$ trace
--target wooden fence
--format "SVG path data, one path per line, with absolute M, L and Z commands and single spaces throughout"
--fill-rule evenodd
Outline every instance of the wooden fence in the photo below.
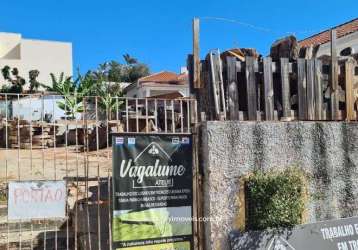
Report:
M 201 120 L 279 120 L 283 121 L 298 120 L 357 120 L 358 72 L 357 62 L 351 57 L 342 58 L 334 62 L 330 57 L 326 60 L 312 59 L 298 59 L 290 62 L 288 58 L 281 58 L 275 62 L 269 57 L 262 58 L 246 57 L 244 61 L 240 61 L 234 57 L 224 57 L 217 51 L 212 51 L 204 60 L 200 61 L 199 86 L 193 86 L 193 57 L 189 55 L 188 64 L 192 92 L 196 95 L 198 102 L 198 110 L 201 114 Z

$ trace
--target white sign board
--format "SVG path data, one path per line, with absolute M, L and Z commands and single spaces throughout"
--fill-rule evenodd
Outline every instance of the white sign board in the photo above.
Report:
M 23 182 L 9 182 L 8 209 L 8 220 L 24 220 L 37 219 L 60 218 L 65 218 L 65 209 L 67 196 L 66 187 L 66 181 L 25 181 Z

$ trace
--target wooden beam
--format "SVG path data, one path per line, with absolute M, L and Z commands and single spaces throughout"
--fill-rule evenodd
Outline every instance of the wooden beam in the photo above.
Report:
M 356 116 L 354 110 L 354 98 L 353 93 L 354 75 L 355 61 L 351 58 L 345 62 L 345 80 L 346 100 L 346 120 L 348 121 L 355 120 Z
M 209 55 L 210 65 L 210 81 L 212 89 L 213 98 L 214 100 L 215 114 L 213 115 L 216 117 L 214 118 L 219 120 L 220 116 L 220 88 L 218 80 L 217 67 L 217 63 L 216 56 L 217 55 L 212 52 L 211 51 Z
M 309 59 L 308 61 L 307 59 L 307 116 L 308 120 L 315 120 L 315 97 L 314 84 L 315 80 L 314 67 L 314 61 L 313 59 Z
M 203 87 L 201 82 L 200 81 L 200 59 L 199 40 L 200 24 L 198 18 L 194 18 L 193 21 L 193 61 L 194 59 L 193 68 L 193 82 L 194 88 L 201 88 Z
M 335 29 L 331 30 L 331 91 L 332 89 L 331 96 L 331 115 L 332 120 L 336 120 L 339 119 L 339 106 L 338 85 L 338 66 L 337 53 L 336 44 L 337 34 Z
M 291 111 L 290 94 L 290 90 L 289 71 L 289 62 L 288 58 L 280 58 L 281 78 L 282 99 L 282 101 L 283 117 L 286 118 L 291 117 Z
M 256 120 L 257 118 L 257 103 L 256 84 L 255 67 L 255 63 L 256 59 L 253 57 L 246 57 L 245 59 L 246 65 L 245 69 L 246 85 L 247 95 L 248 115 L 248 120 Z
M 236 62 L 236 58 L 232 57 L 227 57 L 227 68 L 228 88 L 228 102 L 229 108 L 228 106 L 229 112 L 229 119 L 232 120 L 239 120 L 239 105 L 237 77 Z
M 323 118 L 323 96 L 322 77 L 322 64 L 320 60 L 316 59 L 314 60 L 315 78 L 314 92 L 315 94 L 315 119 L 318 120 L 322 120 Z
M 265 109 L 265 119 L 268 120 L 274 120 L 274 97 L 273 84 L 272 65 L 272 61 L 271 57 L 267 57 L 263 59 L 264 82 L 264 89 Z
M 306 60 L 304 59 L 298 59 L 297 62 L 297 74 L 298 94 L 298 116 L 299 120 L 306 120 L 307 118 L 307 91 L 306 64 Z
M 189 54 L 187 58 L 187 66 L 188 74 L 189 78 L 188 76 L 189 83 L 190 93 L 193 94 L 195 93 L 194 86 L 194 80 L 193 82 L 194 73 L 193 56 L 192 54 Z

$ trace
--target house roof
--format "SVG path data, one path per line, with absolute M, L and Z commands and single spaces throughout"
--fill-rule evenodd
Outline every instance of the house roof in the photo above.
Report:
M 307 38 L 300 41 L 299 42 L 300 47 L 307 47 L 313 45 L 318 45 L 330 42 L 331 38 L 330 37 L 330 29 L 327 30 Z M 350 21 L 332 28 L 332 29 L 336 29 L 337 33 L 337 38 L 339 38 L 358 31 L 358 18 L 355 19 Z
M 176 91 L 175 92 L 164 94 L 153 96 L 149 97 L 151 98 L 154 99 L 181 99 L 185 97 L 180 93 L 181 92 Z
M 183 84 L 187 78 L 187 77 L 186 73 L 185 75 L 181 74 L 179 75 L 173 72 L 166 71 L 162 71 L 162 72 L 157 73 L 144 77 L 140 78 L 138 81 L 138 83 L 154 82 L 157 83 L 170 83 Z

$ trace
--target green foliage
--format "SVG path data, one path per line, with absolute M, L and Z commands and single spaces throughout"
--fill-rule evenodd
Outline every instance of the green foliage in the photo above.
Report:
M 12 71 L 10 67 L 6 65 L 1 70 L 2 75 L 5 80 L 8 81 L 8 84 L 3 86 L 1 89 L 1 92 L 4 93 L 22 93 L 23 91 L 23 87 L 26 83 L 25 79 L 20 76 L 17 68 L 13 68 Z
M 29 72 L 29 76 L 30 88 L 30 92 L 38 91 L 39 88 L 41 84 L 37 81 L 37 77 L 38 77 L 40 72 L 37 70 L 32 70 L 30 71 Z
M 64 100 L 62 101 L 58 101 L 57 104 L 60 109 L 64 110 L 66 115 L 71 119 L 74 119 L 77 113 L 82 113 L 84 110 L 83 103 L 84 97 L 88 95 L 92 89 L 94 85 L 93 79 L 79 75 L 77 79 L 73 81 L 71 77 L 65 77 L 62 72 L 58 78 L 53 74 L 51 72 L 52 85 L 51 87 L 45 86 L 49 91 L 55 92 L 63 96 Z
M 123 96 L 122 90 L 120 86 L 118 84 L 114 84 L 106 83 L 108 84 L 103 84 L 98 86 L 97 90 L 96 88 L 97 94 L 100 98 L 99 101 L 99 105 L 100 109 L 108 114 L 108 119 L 109 119 L 113 118 L 111 117 L 112 113 L 116 111 L 118 107 L 119 110 L 123 104 L 123 101 L 118 99 L 117 97 L 119 97 Z
M 305 203 L 305 178 L 303 172 L 296 168 L 290 168 L 283 171 L 273 171 L 266 173 L 256 172 L 251 176 L 248 179 L 246 183 L 246 189 L 248 208 L 248 213 L 247 228 L 250 230 L 263 230 L 267 228 L 290 227 L 302 223 L 302 215 L 304 211 Z
M 122 55 L 126 64 L 123 64 L 113 60 L 99 65 L 97 69 L 87 74 L 96 80 L 100 80 L 107 82 L 113 82 L 117 83 L 124 82 L 134 83 L 140 78 L 149 75 L 149 67 L 145 64 L 140 62 L 136 59 L 132 57 L 128 54 Z

